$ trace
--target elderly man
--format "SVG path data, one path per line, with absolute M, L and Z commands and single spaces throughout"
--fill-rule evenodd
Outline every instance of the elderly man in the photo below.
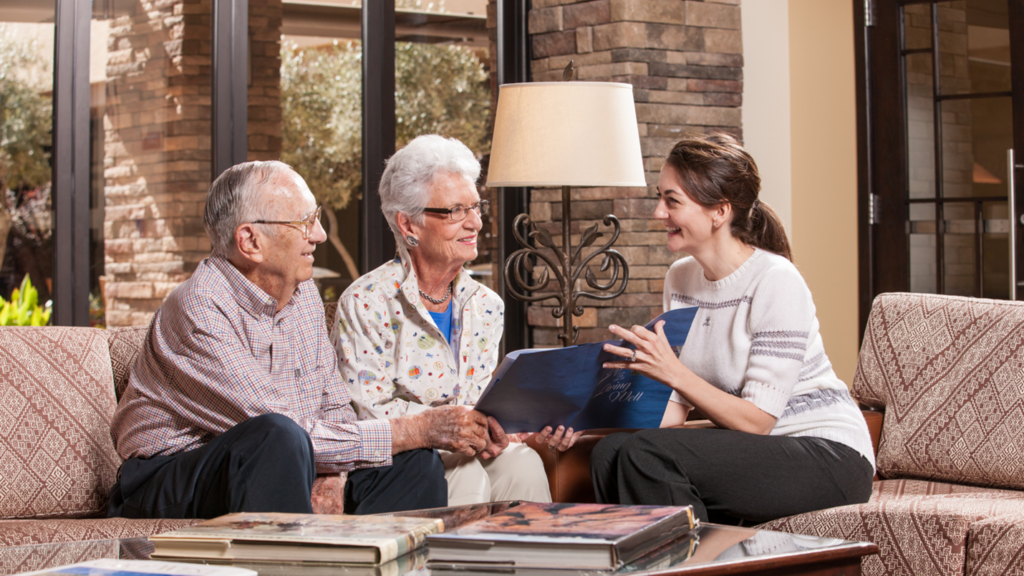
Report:
M 328 340 L 320 297 L 312 281 L 313 249 L 326 239 L 314 197 L 301 177 L 281 162 L 251 162 L 230 168 L 212 184 L 203 217 L 214 250 L 189 279 L 174 290 L 157 312 L 114 417 L 112 432 L 117 450 L 125 460 L 111 494 L 108 515 L 130 517 L 209 518 L 232 512 L 311 512 L 311 492 L 316 474 L 350 471 L 345 488 L 345 512 L 358 514 L 446 506 L 446 482 L 437 447 L 471 455 L 483 451 L 498 453 L 508 441 L 492 441 L 485 417 L 459 407 L 391 420 L 356 420 L 348 389 L 340 379 L 335 351 Z

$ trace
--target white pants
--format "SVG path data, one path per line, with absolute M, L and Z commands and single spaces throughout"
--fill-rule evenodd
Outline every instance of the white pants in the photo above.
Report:
M 550 491 L 542 460 L 536 452 L 525 444 L 512 443 L 496 457 L 487 460 L 439 450 L 445 469 L 445 476 L 448 482 L 448 505 L 453 506 L 509 500 L 520 500 L 536 502 L 552 502 Z

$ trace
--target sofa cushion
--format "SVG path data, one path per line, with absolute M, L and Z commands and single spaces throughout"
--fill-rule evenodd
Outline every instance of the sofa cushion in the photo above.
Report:
M 969 529 L 966 572 L 966 576 L 1001 576 L 1009 574 L 1020 574 L 1024 569 L 1024 513 L 1019 511 L 978 521 L 972 524 Z
M 85 519 L 13 520 L 0 521 L 0 546 L 16 546 L 93 540 L 137 538 L 190 526 L 203 520 L 197 519 L 138 519 L 116 518 L 91 518 Z
M 103 512 L 120 462 L 110 435 L 110 422 L 116 405 L 106 337 L 102 330 L 87 328 L 57 328 L 5 327 L 0 332 L 0 515 L 1 519 L 93 516 Z
M 957 485 L 918 480 L 886 480 L 874 483 L 872 495 L 868 503 L 828 509 L 781 519 L 764 524 L 760 528 L 815 536 L 874 542 L 881 549 L 879 554 L 866 557 L 861 561 L 864 575 L 962 575 L 967 558 L 967 549 L 971 530 L 975 523 L 989 518 L 1024 513 L 1024 492 Z
M 119 400 L 127 386 L 131 369 L 143 346 L 149 327 L 149 325 L 107 329 L 106 333 L 111 363 L 114 385 L 117 399 Z
M 872 306 L 852 388 L 853 396 L 868 406 L 885 409 L 881 439 L 876 460 L 878 472 L 884 478 L 912 477 L 1008 488 L 1024 488 L 1024 303 L 935 295 L 893 293 L 879 295 Z

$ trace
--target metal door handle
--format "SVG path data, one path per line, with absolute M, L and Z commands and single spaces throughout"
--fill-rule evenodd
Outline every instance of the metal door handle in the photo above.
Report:
M 1007 150 L 1007 173 L 1008 195 L 1009 223 L 1009 260 L 1010 300 L 1017 300 L 1016 262 L 1016 229 L 1017 225 L 1015 203 L 1015 174 L 1014 151 L 1012 148 Z

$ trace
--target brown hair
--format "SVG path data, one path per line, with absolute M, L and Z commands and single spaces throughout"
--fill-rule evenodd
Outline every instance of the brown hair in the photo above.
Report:
M 693 200 L 707 209 L 728 202 L 732 209 L 731 234 L 746 244 L 781 255 L 792 261 L 790 246 L 780 219 L 771 207 L 759 200 L 760 178 L 756 164 L 751 156 L 731 135 L 720 134 L 696 135 L 677 142 L 667 157 L 665 162 L 677 171 L 684 192 Z

